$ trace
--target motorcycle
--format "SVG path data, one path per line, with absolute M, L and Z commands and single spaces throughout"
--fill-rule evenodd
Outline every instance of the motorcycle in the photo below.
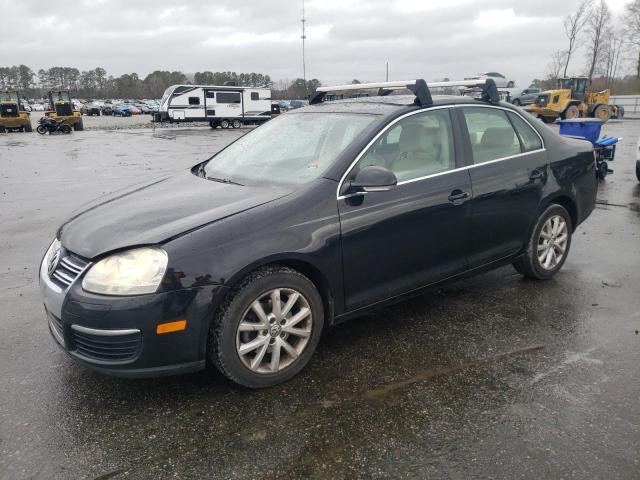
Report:
M 39 124 L 36 128 L 36 130 L 39 134 L 43 135 L 49 132 L 50 134 L 56 132 L 67 133 L 71 133 L 71 127 L 63 121 L 57 121 L 48 117 L 43 117 L 39 120 Z

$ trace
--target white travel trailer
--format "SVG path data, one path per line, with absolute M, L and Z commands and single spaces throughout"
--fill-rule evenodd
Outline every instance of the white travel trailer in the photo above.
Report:
M 163 95 L 158 111 L 154 115 L 154 121 L 183 122 L 207 121 L 212 127 L 238 128 L 243 124 L 256 124 L 265 122 L 271 118 L 271 91 L 267 88 L 203 85 L 174 85 L 167 88 Z

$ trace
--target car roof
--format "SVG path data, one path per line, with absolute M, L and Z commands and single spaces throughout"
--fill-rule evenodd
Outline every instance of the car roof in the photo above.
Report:
M 390 95 L 386 96 L 380 96 L 362 97 L 340 100 L 328 101 L 300 108 L 291 113 L 325 112 L 328 113 L 346 113 L 369 114 L 384 115 L 389 114 L 400 109 L 407 109 L 410 107 L 415 107 L 414 101 L 416 97 L 413 95 Z M 502 102 L 499 104 L 493 104 L 467 96 L 456 96 L 434 95 L 431 107 L 454 105 L 492 105 L 512 108 L 512 105 Z

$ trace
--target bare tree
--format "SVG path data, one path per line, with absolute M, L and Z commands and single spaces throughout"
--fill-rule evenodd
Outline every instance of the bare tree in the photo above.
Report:
M 627 29 L 629 41 L 638 47 L 640 47 L 640 0 L 633 0 L 626 5 L 625 25 Z M 636 74 L 637 78 L 640 78 L 640 52 L 639 50 L 636 68 Z
M 570 60 L 577 47 L 577 41 L 580 34 L 587 23 L 592 6 L 593 0 L 582 0 L 577 9 L 574 13 L 567 16 L 563 23 L 565 34 L 569 42 L 566 52 L 566 60 L 564 66 L 563 76 L 566 77 Z
M 547 67 L 549 79 L 555 82 L 560 76 L 560 74 L 566 61 L 566 57 L 567 53 L 562 50 L 556 50 L 552 55 Z
M 602 57 L 603 45 L 605 40 L 605 36 L 611 22 L 611 12 L 605 0 L 600 0 L 589 17 L 587 24 L 587 32 L 589 36 L 588 51 L 589 64 L 588 69 L 588 74 L 589 82 L 591 82 L 597 67 Z

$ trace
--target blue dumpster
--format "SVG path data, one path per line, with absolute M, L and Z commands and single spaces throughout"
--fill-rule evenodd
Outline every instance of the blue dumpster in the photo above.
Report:
M 559 133 L 562 135 L 573 136 L 584 138 L 595 144 L 598 139 L 599 138 L 602 126 L 602 122 L 598 119 L 592 118 L 583 118 L 579 119 L 574 119 L 562 120 L 560 123 L 560 129 Z

